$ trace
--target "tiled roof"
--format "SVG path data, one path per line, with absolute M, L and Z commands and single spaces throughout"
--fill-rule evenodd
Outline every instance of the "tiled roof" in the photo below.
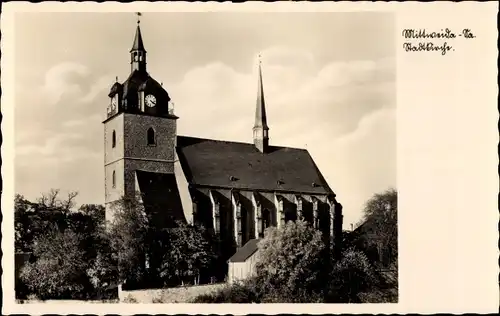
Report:
M 307 150 L 284 147 L 270 146 L 268 152 L 262 153 L 252 144 L 177 136 L 177 153 L 188 182 L 195 185 L 266 191 L 298 192 L 316 194 L 328 194 L 332 192 Z
M 258 250 L 258 246 L 259 239 L 250 239 L 244 246 L 237 250 L 235 254 L 228 260 L 231 262 L 244 262 Z
M 126 98 L 131 93 L 132 93 L 136 94 L 138 90 L 138 87 L 146 81 L 149 77 L 148 73 L 144 71 L 134 70 L 123 84 L 123 97 Z
M 148 209 L 153 209 L 162 213 L 162 218 L 168 221 L 179 220 L 185 222 L 186 220 L 182 210 L 182 206 L 176 180 L 174 174 L 155 173 L 137 170 L 136 174 L 140 192 L 142 196 L 144 206 Z

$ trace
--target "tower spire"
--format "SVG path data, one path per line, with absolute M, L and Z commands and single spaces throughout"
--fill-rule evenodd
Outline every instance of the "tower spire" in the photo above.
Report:
M 140 26 L 140 17 L 143 15 L 139 12 L 137 12 L 137 24 L 135 36 L 134 41 L 132 47 L 130 51 L 131 55 L 131 71 L 138 70 L 142 71 L 146 71 L 146 51 L 144 47 Z
M 255 122 L 253 129 L 254 145 L 263 153 L 267 151 L 269 139 L 269 135 L 268 134 L 269 128 L 267 124 L 267 118 L 265 106 L 265 102 L 262 75 L 261 59 L 261 55 L 259 53 L 258 68 L 258 86 L 256 107 Z

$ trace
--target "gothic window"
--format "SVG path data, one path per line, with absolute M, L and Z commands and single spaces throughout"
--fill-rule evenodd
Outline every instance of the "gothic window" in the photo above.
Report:
M 113 129 L 112 136 L 112 148 L 115 148 L 116 144 L 116 133 Z
M 147 132 L 147 141 L 149 146 L 154 146 L 156 145 L 155 132 L 153 128 L 149 128 Z
M 269 210 L 268 209 L 264 209 L 264 211 L 262 213 L 262 231 L 263 231 L 271 225 L 270 214 Z
M 112 187 L 115 188 L 116 186 L 116 175 L 115 171 L 113 171 L 112 176 Z

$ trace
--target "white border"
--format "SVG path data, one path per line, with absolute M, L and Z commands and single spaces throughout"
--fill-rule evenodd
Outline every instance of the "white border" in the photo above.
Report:
M 56 313 L 61 314 L 73 312 L 99 314 L 116 313 L 127 314 L 167 312 L 191 314 L 204 313 L 230 314 L 257 313 L 269 314 L 288 313 L 435 313 L 496 312 L 498 307 L 498 213 L 497 198 L 498 190 L 497 121 L 497 47 L 496 15 L 499 5 L 495 2 L 376 3 L 366 2 L 319 3 L 293 2 L 269 3 L 249 2 L 241 4 L 223 3 L 70 3 L 49 2 L 36 4 L 22 2 L 10 3 L 4 4 L 1 19 L 2 41 L 2 132 L 3 136 L 2 157 L 3 194 L 2 199 L 3 220 L 2 224 L 3 312 L 35 314 Z M 455 52 L 445 57 L 427 54 L 411 55 L 400 50 L 402 38 L 398 35 L 398 187 L 399 195 L 400 303 L 394 304 L 331 305 L 315 304 L 236 305 L 232 304 L 166 304 L 35 304 L 13 305 L 13 199 L 14 195 L 13 170 L 14 155 L 13 96 L 13 25 L 14 13 L 19 11 L 44 12 L 90 12 L 103 11 L 124 12 L 175 11 L 179 12 L 222 11 L 286 11 L 290 12 L 367 11 L 395 11 L 398 18 L 397 33 L 406 27 L 419 28 L 445 27 L 474 29 L 478 37 L 472 44 L 461 43 Z M 456 67 L 461 67 L 461 75 L 457 75 Z

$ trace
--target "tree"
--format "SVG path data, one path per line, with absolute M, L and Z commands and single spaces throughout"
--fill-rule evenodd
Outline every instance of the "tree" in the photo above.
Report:
M 397 225 L 397 191 L 394 189 L 390 189 L 382 193 L 374 195 L 366 204 L 364 210 L 363 224 L 358 228 L 362 233 L 362 241 L 368 252 L 373 251 L 378 255 L 377 261 L 384 266 L 388 266 L 392 264 L 397 260 L 398 248 Z
M 145 264 L 147 251 L 147 239 L 149 227 L 149 222 L 144 207 L 137 198 L 123 198 L 112 204 L 114 216 L 109 228 L 110 234 L 110 245 L 115 257 L 118 268 L 119 281 L 124 282 L 128 281 L 135 282 L 142 282 L 146 275 L 146 268 Z
M 69 193 L 66 199 L 59 198 L 59 190 L 53 189 L 47 193 L 43 193 L 39 199 L 35 202 L 31 202 L 20 195 L 16 195 L 14 208 L 15 220 L 15 241 L 16 251 L 21 252 L 31 252 L 33 241 L 48 231 L 55 229 L 62 231 L 69 225 L 68 216 L 71 212 L 75 204 L 76 192 Z
M 322 291 L 327 260 L 326 254 L 327 250 L 321 233 L 302 220 L 289 221 L 280 229 L 273 227 L 266 229 L 265 236 L 258 244 L 259 251 L 256 269 L 262 283 L 276 290 L 265 290 L 269 293 L 281 294 L 280 296 L 271 300 L 285 302 L 311 301 L 311 296 Z
M 202 270 L 210 266 L 216 258 L 213 245 L 211 245 L 206 235 L 207 231 L 202 227 L 198 227 L 186 224 L 178 221 L 176 227 L 167 230 L 169 244 L 168 245 L 169 251 L 165 252 L 162 260 L 160 276 L 167 281 L 173 275 L 178 278 L 183 282 L 187 279 L 196 280 Z
M 334 263 L 330 280 L 330 290 L 328 294 L 327 302 L 340 303 L 361 303 L 360 294 L 372 291 L 381 285 L 382 279 L 363 252 L 350 248 L 343 252 L 342 259 Z
M 115 265 L 110 257 L 111 253 L 107 234 L 104 228 L 104 207 L 100 205 L 84 205 L 75 210 L 75 201 L 76 193 L 70 193 L 66 199 L 59 199 L 59 190 L 52 190 L 48 193 L 44 194 L 35 202 L 30 202 L 21 195 L 17 195 L 15 201 L 15 221 L 16 251 L 32 253 L 34 262 L 26 265 L 21 272 L 21 280 L 16 280 L 20 288 L 26 287 L 41 298 L 75 298 L 87 295 L 95 298 L 96 291 L 100 291 L 104 287 L 109 286 L 115 276 Z
M 33 253 L 37 259 L 34 263 L 28 263 L 23 269 L 21 273 L 21 278 L 28 288 L 41 299 L 60 298 L 81 298 L 91 291 L 91 285 L 86 274 L 87 262 L 84 258 L 81 245 L 81 237 L 74 232 L 68 229 L 63 232 L 57 230 L 53 230 L 35 240 L 33 248 Z

